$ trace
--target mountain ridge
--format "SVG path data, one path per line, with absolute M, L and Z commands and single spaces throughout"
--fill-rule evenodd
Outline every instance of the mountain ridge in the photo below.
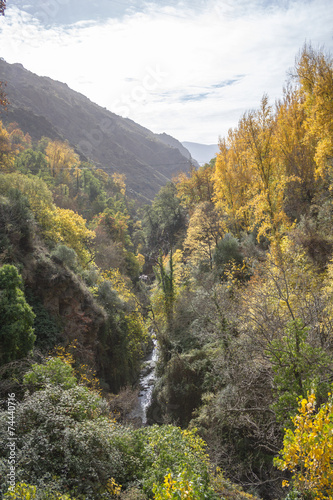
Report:
M 200 166 L 206 163 L 209 163 L 211 159 L 215 158 L 217 153 L 219 152 L 219 148 L 218 144 L 204 144 L 186 141 L 183 141 L 182 144 L 190 153 L 191 155 L 196 161 Z
M 45 135 L 52 139 L 67 140 L 82 158 L 88 160 L 109 173 L 119 172 L 126 175 L 128 189 L 134 197 L 150 202 L 162 186 L 180 172 L 190 170 L 190 153 L 187 158 L 177 147 L 170 146 L 155 133 L 127 118 L 123 118 L 93 102 L 82 94 L 73 90 L 66 84 L 44 76 L 39 76 L 31 72 L 18 63 L 10 64 L 0 59 L 0 80 L 6 82 L 6 92 L 9 101 L 8 112 L 1 117 L 5 124 L 15 121 L 25 133 L 29 133 L 34 140 L 38 140 Z

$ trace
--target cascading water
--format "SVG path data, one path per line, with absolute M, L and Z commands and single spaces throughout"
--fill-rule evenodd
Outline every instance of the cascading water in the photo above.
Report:
M 157 340 L 153 338 L 153 348 L 150 354 L 146 358 L 144 367 L 141 372 L 139 384 L 140 389 L 137 406 L 130 415 L 132 419 L 140 418 L 143 425 L 147 425 L 147 411 L 151 403 L 153 390 L 156 377 L 156 364 L 158 360 L 158 349 Z

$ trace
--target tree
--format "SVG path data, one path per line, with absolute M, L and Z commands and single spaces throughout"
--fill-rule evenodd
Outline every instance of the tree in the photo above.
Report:
M 21 251 L 26 252 L 31 249 L 35 227 L 33 214 L 29 208 L 28 200 L 19 190 L 13 188 L 8 192 L 6 197 L 0 197 L 0 253 L 2 253 L 2 258 L 6 258 L 5 256 L 7 253 L 7 258 L 14 252 Z
M 203 202 L 208 202 L 212 203 L 213 201 L 214 190 L 212 178 L 215 164 L 215 159 L 212 159 L 209 163 L 196 169 L 192 166 L 188 177 L 185 173 L 180 173 L 174 180 L 177 190 L 178 196 L 181 200 L 183 205 L 192 213 L 198 203 Z
M 304 104 L 304 97 L 299 90 L 289 86 L 285 89 L 283 98 L 277 104 L 277 112 L 276 127 L 274 137 L 274 145 L 278 159 L 289 180 L 286 187 L 283 206 L 286 213 L 291 220 L 299 219 L 301 214 L 308 210 L 319 183 L 315 178 L 315 163 L 314 159 L 315 151 L 315 141 L 305 140 L 306 136 L 306 114 Z
M 42 174 L 46 172 L 47 168 L 47 162 L 44 154 L 39 151 L 35 151 L 29 148 L 25 150 L 16 157 L 15 162 L 16 167 L 24 174 L 30 173 L 37 176 Z
M 0 315 L 1 319 L 0 334 L 0 365 L 26 356 L 33 346 L 35 339 L 33 324 L 35 315 L 25 299 L 23 291 L 23 281 L 15 266 L 9 265 L 4 265 L 0 270 Z
M 14 162 L 14 156 L 11 144 L 9 135 L 7 131 L 3 126 L 0 120 L 0 172 L 8 172 L 12 171 Z
M 269 103 L 266 94 L 262 99 L 260 108 L 256 111 L 249 112 L 243 116 L 239 123 L 238 129 L 229 131 L 228 140 L 220 142 L 220 152 L 217 158 L 214 180 L 217 205 L 230 217 L 231 227 L 235 227 L 238 233 L 242 229 L 253 231 L 256 227 L 258 230 L 258 237 L 263 236 L 275 239 L 281 228 L 289 222 L 283 209 L 285 187 L 290 180 L 286 173 L 284 167 L 276 153 L 274 137 L 276 126 L 276 118 Z
M 65 143 L 58 141 L 50 141 L 46 149 L 46 155 L 49 162 L 50 169 L 52 177 L 56 178 L 57 183 L 65 183 L 70 181 L 70 172 L 79 162 L 79 157 L 69 145 L 66 141 Z
M 66 390 L 77 386 L 77 380 L 74 374 L 74 370 L 70 364 L 57 357 L 49 358 L 45 364 L 33 364 L 30 370 L 23 376 L 23 384 L 27 386 L 31 392 L 44 389 L 49 385 L 54 385 Z
M 297 78 L 301 86 L 300 92 L 304 100 L 304 107 L 306 115 L 306 127 L 307 131 L 306 138 L 309 143 L 315 140 L 315 161 L 317 166 L 315 174 L 319 177 L 325 178 L 332 168 L 333 150 L 333 104 L 332 100 L 333 88 L 333 60 L 329 56 L 325 56 L 322 51 L 315 52 L 311 46 L 305 45 L 302 51 L 296 66 L 296 72 Z
M 15 189 L 19 190 L 27 199 L 29 203 L 29 207 L 33 213 L 45 236 L 48 232 L 54 230 L 53 216 L 55 208 L 53 202 L 52 194 L 43 180 L 36 177 L 28 177 L 28 176 L 16 173 L 10 173 L 12 174 L 0 175 L 0 194 L 7 195 L 10 190 Z
M 332 397 L 329 393 L 329 400 L 316 411 L 316 399 L 314 394 L 310 394 L 300 402 L 297 416 L 292 419 L 294 430 L 287 430 L 284 437 L 283 448 L 280 452 L 280 457 L 275 459 L 275 465 L 281 470 L 289 470 L 292 474 L 293 484 L 296 490 L 303 494 L 302 498 L 311 498 L 317 500 L 331 500 L 333 493 L 333 466 L 332 462 L 333 446 L 333 420 Z M 288 481 L 284 481 L 282 485 L 289 486 Z
M 16 154 L 30 147 L 31 147 L 31 137 L 28 133 L 24 134 L 22 130 L 20 129 L 16 123 L 12 123 L 14 124 L 10 124 L 7 128 L 8 133 L 9 131 L 9 136 L 10 142 L 12 146 L 13 152 L 14 150 Z M 10 125 L 14 125 L 13 126 L 11 131 Z
M 171 248 L 169 255 L 169 269 L 164 265 L 162 252 L 161 251 L 158 259 L 158 263 L 155 269 L 155 274 L 157 278 L 159 285 L 163 295 L 163 306 L 168 332 L 171 332 L 173 324 L 173 312 L 175 300 L 175 284 L 174 280 L 173 257 L 173 252 Z
M 213 266 L 213 254 L 219 240 L 223 235 L 224 225 L 221 215 L 211 202 L 202 202 L 197 205 L 190 220 L 185 241 L 184 242 L 184 247 L 191 255 L 194 260 L 204 260 L 208 261 L 211 270 Z
M 6 7 L 6 0 L 0 0 L 0 15 L 4 15 Z
M 117 426 L 109 414 L 107 401 L 94 392 L 85 387 L 78 385 L 68 388 L 55 385 L 48 385 L 43 389 L 30 394 L 26 393 L 24 400 L 15 409 L 15 435 L 18 453 L 16 457 L 16 479 L 55 488 L 63 493 L 68 492 L 73 489 L 79 497 L 101 499 L 110 478 L 116 477 L 123 481 L 126 476 L 124 452 L 129 443 L 129 432 Z M 9 486 L 7 476 L 8 472 L 8 448 L 5 443 L 9 442 L 4 433 L 5 411 L 0 413 L 0 468 L 3 486 Z M 47 498 L 56 498 L 51 494 Z
M 180 200 L 177 196 L 177 190 L 175 184 L 170 182 L 159 191 L 151 206 L 146 206 L 144 209 L 143 226 L 146 238 L 146 242 L 148 250 L 151 255 L 155 255 L 159 253 L 159 249 L 163 250 L 164 254 L 167 254 L 171 248 L 175 245 L 185 227 L 185 211 L 181 205 Z
M 88 247 L 89 243 L 91 243 L 95 236 L 94 231 L 89 230 L 86 226 L 86 221 L 78 214 L 70 210 L 63 209 L 56 207 L 52 215 L 53 221 L 53 226 L 48 233 L 48 235 L 54 242 L 61 242 L 73 249 L 76 253 L 81 264 L 81 265 L 85 266 L 92 260 Z
M 306 397 L 307 394 L 315 389 L 322 400 L 326 396 L 329 389 L 328 376 L 330 361 L 330 356 L 321 348 L 312 346 L 306 341 L 309 334 L 309 330 L 303 326 L 302 321 L 296 319 L 288 324 L 285 336 L 280 339 L 273 340 L 270 344 L 268 351 L 273 366 L 273 370 L 275 374 L 273 382 L 277 400 L 273 403 L 272 407 L 275 411 L 278 419 L 286 428 L 290 422 L 290 418 L 295 412 L 297 408 L 297 401 L 298 397 Z

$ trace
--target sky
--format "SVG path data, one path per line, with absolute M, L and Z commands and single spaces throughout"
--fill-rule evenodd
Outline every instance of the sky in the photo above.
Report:
M 258 108 L 263 95 L 267 94 L 272 105 L 280 98 L 299 52 L 307 42 L 316 49 L 321 48 L 333 54 L 333 0 L 166 0 L 160 1 L 128 0 L 7 0 L 6 16 L 0 18 L 0 55 L 9 63 L 21 63 L 27 69 L 41 76 L 47 76 L 65 83 L 71 88 L 85 95 L 94 102 L 117 114 L 131 119 L 156 133 L 166 132 L 181 141 L 216 144 L 220 137 L 225 137 L 229 129 L 236 127 L 241 116 L 247 111 Z

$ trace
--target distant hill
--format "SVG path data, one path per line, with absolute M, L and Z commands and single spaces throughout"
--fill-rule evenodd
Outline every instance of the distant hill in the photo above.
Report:
M 182 144 L 190 153 L 193 158 L 201 165 L 209 162 L 213 158 L 215 158 L 217 152 L 219 152 L 219 148 L 218 144 L 208 145 L 197 143 L 184 141 Z
M 5 89 L 10 103 L 7 113 L 3 113 L 1 117 L 5 125 L 15 120 L 25 133 L 28 132 L 34 140 L 39 140 L 43 135 L 55 139 L 67 139 L 83 159 L 89 160 L 109 173 L 120 172 L 126 175 L 128 189 L 133 196 L 145 201 L 152 200 L 161 187 L 167 183 L 173 176 L 181 171 L 188 171 L 190 165 L 189 154 L 178 141 L 172 138 L 179 146 L 171 146 L 158 135 L 130 120 L 121 117 L 95 104 L 81 94 L 70 89 L 67 85 L 46 77 L 41 77 L 27 70 L 20 64 L 9 64 L 0 59 L 0 80 L 7 83 Z
M 191 160 L 191 164 L 195 166 L 195 167 L 199 167 L 199 163 L 193 158 L 191 153 L 190 152 L 181 142 L 169 135 L 165 133 L 160 133 L 162 134 L 157 134 L 160 140 L 164 141 L 163 142 L 171 147 L 177 148 L 181 153 L 184 156 L 190 160 Z M 193 143 L 188 143 L 191 144 Z

